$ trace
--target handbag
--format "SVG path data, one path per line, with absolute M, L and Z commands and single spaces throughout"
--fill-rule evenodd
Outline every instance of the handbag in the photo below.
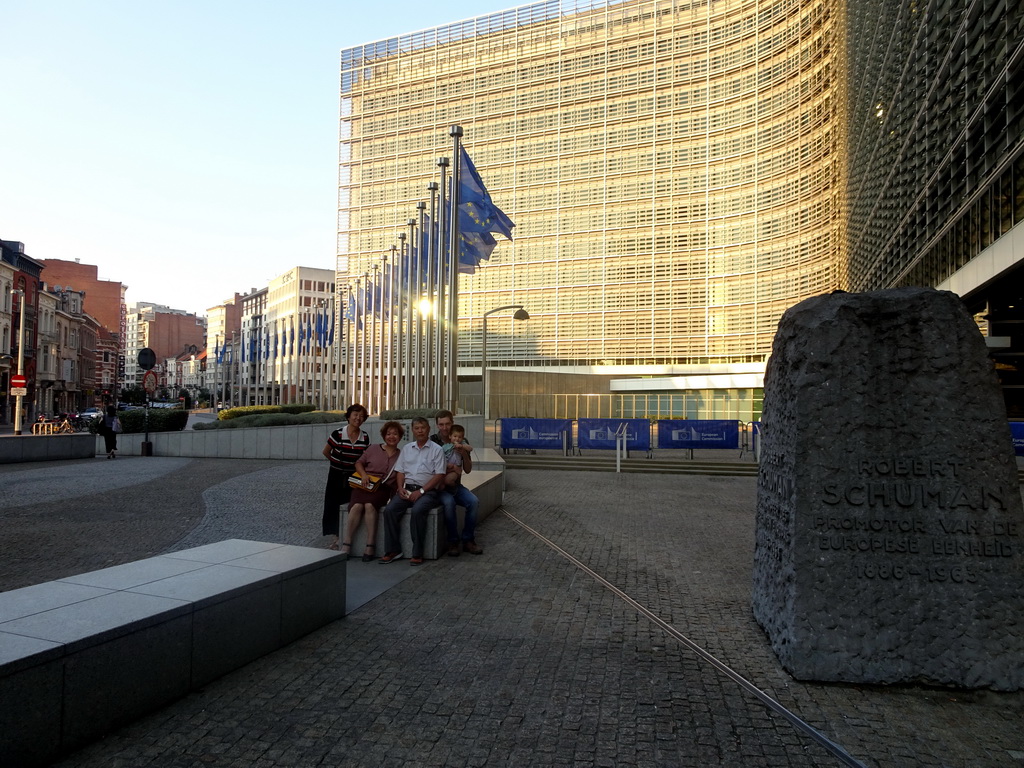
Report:
M 348 482 L 351 487 L 354 488 L 364 489 L 363 482 L 363 475 L 356 469 L 353 474 L 348 478 Z M 368 487 L 364 490 L 375 491 L 381 482 L 380 476 L 368 475 L 369 482 Z

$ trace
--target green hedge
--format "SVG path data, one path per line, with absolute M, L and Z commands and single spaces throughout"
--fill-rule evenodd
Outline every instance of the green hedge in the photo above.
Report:
M 282 413 L 287 414 L 300 414 L 314 411 L 316 407 L 312 404 L 304 404 L 292 403 L 294 404 L 241 406 L 227 409 L 219 412 L 218 419 L 222 421 L 228 421 L 239 418 L 255 415 L 261 415 Z
M 269 412 L 262 410 L 262 412 L 239 415 L 225 421 L 203 422 L 195 423 L 192 428 L 196 430 L 242 428 L 276 426 L 287 426 L 304 424 L 336 423 L 345 421 L 344 412 L 321 411 L 290 413 L 277 411 Z M 277 406 L 260 406 L 261 409 L 272 408 L 277 409 Z
M 435 408 L 420 408 L 418 409 L 394 409 L 382 411 L 378 418 L 383 421 L 394 420 L 398 421 L 410 419 L 421 416 L 428 419 L 434 419 L 440 410 Z
M 188 412 L 180 409 L 149 409 L 148 432 L 157 432 L 180 431 L 186 427 L 188 419 Z M 117 415 L 122 425 L 122 433 L 145 433 L 147 428 L 145 419 L 146 409 L 139 408 L 123 411 L 118 411 Z M 92 421 L 89 426 L 89 432 L 96 434 L 102 419 L 98 418 Z

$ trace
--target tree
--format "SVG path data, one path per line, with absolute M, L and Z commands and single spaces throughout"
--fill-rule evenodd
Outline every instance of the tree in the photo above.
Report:
M 140 385 L 132 385 L 121 390 L 120 397 L 120 401 L 130 404 L 137 405 L 145 405 L 147 397 L 145 390 Z

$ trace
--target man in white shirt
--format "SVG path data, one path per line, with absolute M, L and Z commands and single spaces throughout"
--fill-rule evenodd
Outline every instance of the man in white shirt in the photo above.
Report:
M 412 419 L 412 430 L 414 441 L 403 447 L 394 468 L 398 491 L 384 510 L 385 544 L 386 553 L 378 562 L 387 564 L 402 558 L 400 524 L 402 515 L 411 508 L 412 566 L 423 564 L 423 548 L 429 511 L 440 504 L 438 492 L 443 486 L 446 466 L 443 448 L 429 440 L 430 425 L 428 420 L 422 417 Z

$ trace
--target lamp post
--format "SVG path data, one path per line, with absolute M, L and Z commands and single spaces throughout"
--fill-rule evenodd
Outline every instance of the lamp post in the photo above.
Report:
M 21 301 L 18 341 L 17 371 L 19 376 L 24 376 L 24 342 L 25 320 L 26 309 L 25 302 L 25 291 L 20 289 L 12 289 L 12 295 L 20 295 Z M 14 434 L 21 435 L 22 431 L 23 405 L 23 395 L 19 394 L 15 398 L 15 411 Z
M 506 305 L 488 311 L 483 314 L 481 357 L 481 372 L 483 399 L 483 416 L 486 421 L 489 417 L 489 410 L 490 389 L 488 385 L 487 354 L 487 319 L 489 315 L 506 310 L 516 310 L 512 317 L 515 320 L 530 320 L 530 314 L 520 305 Z

